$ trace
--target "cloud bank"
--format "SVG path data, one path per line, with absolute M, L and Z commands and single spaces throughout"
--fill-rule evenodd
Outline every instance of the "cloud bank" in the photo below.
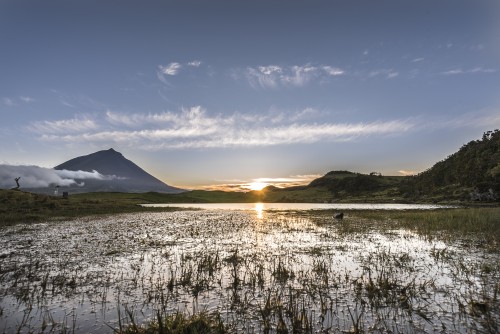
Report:
M 180 113 L 166 112 L 154 114 L 126 114 L 110 111 L 106 113 L 105 124 L 95 129 L 89 127 L 89 131 L 79 132 L 68 131 L 64 133 L 57 132 L 48 126 L 46 133 L 41 134 L 40 138 L 44 141 L 70 143 L 116 143 L 138 147 L 148 150 L 173 149 L 180 149 L 258 147 L 279 145 L 315 143 L 321 141 L 347 141 L 366 136 L 396 134 L 408 131 L 414 126 L 410 121 L 401 120 L 349 123 L 326 123 L 304 122 L 316 112 L 311 108 L 292 113 L 273 113 L 265 115 L 257 115 L 234 113 L 230 115 L 209 115 L 204 108 L 197 106 L 187 109 L 183 109 Z M 98 130 L 102 128 L 107 130 Z
M 296 186 L 303 186 L 309 184 L 313 180 L 322 176 L 321 174 L 312 174 L 308 175 L 296 175 L 287 177 L 273 178 L 260 178 L 248 180 L 214 180 L 219 183 L 195 187 L 195 189 L 211 190 L 234 191 L 246 192 L 251 190 L 256 183 L 262 184 L 263 187 L 268 186 L 273 186 L 281 188 Z M 188 187 L 183 187 L 187 189 Z
M 0 164 L 0 188 L 12 188 L 16 187 L 15 177 L 22 177 L 19 181 L 21 188 L 40 188 L 60 186 L 69 186 L 73 185 L 84 186 L 83 182 L 79 183 L 75 180 L 86 180 L 90 179 L 97 180 L 112 180 L 118 178 L 113 175 L 105 175 L 101 174 L 95 170 L 91 172 L 81 171 L 57 170 L 35 166 L 28 166 L 20 165 L 20 166 Z
M 189 108 L 183 108 L 180 112 L 142 113 L 125 113 L 108 110 L 103 117 L 80 122 L 76 119 L 36 122 L 31 124 L 27 129 L 33 132 L 42 141 L 77 145 L 83 143 L 101 146 L 118 144 L 150 151 L 161 150 L 266 147 L 279 145 L 310 144 L 320 142 L 344 142 L 368 137 L 394 135 L 399 135 L 413 130 L 473 127 L 480 128 L 498 126 L 500 119 L 497 110 L 483 110 L 444 119 L 436 118 L 432 120 L 415 118 L 382 120 L 365 122 L 317 122 L 323 112 L 310 108 L 291 112 L 275 110 L 271 110 L 267 113 L 252 114 L 235 112 L 231 114 L 210 114 L 201 105 Z M 277 69 L 267 69 L 272 72 Z

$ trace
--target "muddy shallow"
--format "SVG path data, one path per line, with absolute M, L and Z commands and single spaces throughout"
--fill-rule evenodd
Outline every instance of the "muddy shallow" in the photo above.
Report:
M 220 313 L 224 322 L 239 332 L 257 333 L 285 328 L 330 332 L 362 330 L 366 332 L 496 332 L 499 321 L 499 253 L 486 251 L 467 240 L 420 236 L 410 231 L 380 227 L 370 220 L 348 215 L 343 221 L 336 221 L 325 211 L 301 212 L 278 212 L 213 210 L 131 214 L 29 225 L 6 226 L 0 232 L 0 332 L 52 332 L 108 333 L 133 319 L 141 323 L 153 318 L 159 310 L 163 315 L 182 311 L 188 314 L 203 311 Z M 357 225 L 370 226 L 359 230 L 350 228 Z

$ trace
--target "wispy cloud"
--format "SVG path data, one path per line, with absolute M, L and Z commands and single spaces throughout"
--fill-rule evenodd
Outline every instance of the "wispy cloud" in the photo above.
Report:
M 344 75 L 345 71 L 337 67 L 326 65 L 316 66 L 309 64 L 304 65 L 285 66 L 273 65 L 251 67 L 247 67 L 242 73 L 252 87 L 257 88 L 276 88 L 280 86 L 299 87 L 304 86 L 314 80 L 337 76 Z
M 443 75 L 456 75 L 467 74 L 486 73 L 496 73 L 497 71 L 496 69 L 488 68 L 476 67 L 474 68 L 465 70 L 460 68 L 450 70 L 443 72 L 440 73 Z
M 89 120 L 88 124 L 80 128 L 76 127 L 77 120 L 38 123 L 32 128 L 41 134 L 41 140 L 76 143 L 83 142 L 106 142 L 113 143 L 118 142 L 149 150 L 198 148 L 249 147 L 284 145 L 302 143 L 312 143 L 320 141 L 348 141 L 365 136 L 395 134 L 410 130 L 414 126 L 410 121 L 398 120 L 361 123 L 299 123 L 297 120 L 302 112 L 310 113 L 310 110 L 296 112 L 275 122 L 271 122 L 266 116 L 235 113 L 231 115 L 209 115 L 204 108 L 198 107 L 184 109 L 179 113 L 168 112 L 157 114 L 137 114 L 127 115 L 108 111 L 106 115 L 107 126 L 103 126 L 107 131 L 93 131 L 98 128 L 95 122 Z M 129 130 L 123 130 L 123 125 L 137 128 Z
M 158 66 L 161 72 L 162 73 L 167 75 L 174 76 L 178 74 L 182 66 L 181 64 L 176 62 L 173 62 L 165 66 L 161 65 Z
M 5 106 L 11 107 L 15 105 L 14 101 L 11 98 L 5 97 L 1 99 L 3 100 L 2 101 Z
M 392 69 L 378 69 L 370 72 L 368 76 L 371 78 L 379 76 L 386 77 L 384 78 L 390 79 L 395 78 L 399 76 L 399 72 L 396 71 Z
M 58 90 L 54 89 L 49 89 L 50 92 L 55 95 L 58 102 L 62 105 L 73 109 L 80 110 L 82 109 L 87 110 L 92 110 L 96 111 L 106 108 L 106 103 L 96 100 L 86 95 L 82 94 L 69 94 L 63 91 Z
M 414 124 L 414 131 L 420 132 L 429 131 L 455 130 L 468 129 L 476 129 L 483 132 L 486 129 L 491 129 L 500 128 L 500 107 L 489 108 L 480 110 L 476 110 L 457 115 L 437 115 L 433 117 L 426 116 L 416 117 L 412 119 L 412 124 Z
M 133 127 L 142 126 L 147 123 L 169 122 L 173 121 L 178 117 L 172 113 L 150 114 L 131 114 L 131 115 L 120 113 L 114 112 L 109 109 L 106 113 L 106 118 L 108 122 L 114 125 L 124 125 L 129 127 Z
M 345 71 L 339 68 L 328 66 L 323 66 L 322 68 L 328 75 L 332 76 L 336 76 L 345 74 Z
M 169 86 L 173 86 L 167 79 L 168 76 L 172 77 L 177 75 L 187 67 L 198 68 L 202 65 L 202 61 L 198 60 L 194 60 L 189 62 L 184 63 L 176 62 L 172 62 L 167 65 L 158 65 L 157 77 L 160 81 Z
M 29 103 L 36 101 L 32 98 L 28 96 L 20 96 L 20 98 L 23 102 L 28 103 Z
M 44 134 L 51 133 L 62 133 L 83 132 L 91 130 L 96 130 L 98 127 L 97 123 L 93 120 L 86 118 L 75 118 L 73 119 L 35 122 L 31 124 L 28 128 L 33 131 Z
M 196 127 L 208 127 L 213 125 L 217 122 L 225 122 L 230 121 L 231 118 L 226 118 L 223 120 L 216 118 L 206 117 L 206 110 L 199 106 L 188 108 L 189 109 L 182 109 L 181 113 L 167 112 L 152 114 L 127 114 L 119 113 L 108 110 L 106 113 L 107 120 L 114 125 L 125 125 L 131 127 L 143 127 L 146 125 L 166 125 L 170 124 L 175 127 L 195 126 Z
M 492 109 L 475 111 L 466 113 L 458 116 L 435 120 L 426 127 L 434 129 L 449 128 L 453 128 L 457 129 L 467 127 L 467 128 L 490 129 L 496 128 L 500 127 L 500 108 Z
M 67 107 L 74 108 L 72 109 L 76 108 L 75 105 L 72 104 L 61 98 L 59 101 L 61 104 Z
M 188 62 L 187 65 L 189 66 L 196 67 L 200 67 L 202 63 L 202 62 L 198 60 L 193 60 L 195 61 Z
M 19 103 L 19 102 L 26 103 L 30 103 L 35 101 L 34 99 L 28 96 L 19 96 L 19 98 L 4 97 L 2 98 L 2 102 L 5 106 L 12 107 L 20 104 Z

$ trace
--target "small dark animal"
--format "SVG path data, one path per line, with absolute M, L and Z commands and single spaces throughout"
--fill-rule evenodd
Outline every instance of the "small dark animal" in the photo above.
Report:
M 335 219 L 342 220 L 344 216 L 344 213 L 342 212 L 338 213 L 337 212 L 334 216 Z

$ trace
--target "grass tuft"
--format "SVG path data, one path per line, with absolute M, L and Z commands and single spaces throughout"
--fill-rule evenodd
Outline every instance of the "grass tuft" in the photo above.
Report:
M 122 334 L 161 334 L 165 333 L 172 334 L 222 334 L 231 332 L 223 323 L 219 314 L 217 313 L 213 313 L 203 312 L 192 315 L 187 315 L 178 312 L 178 313 L 172 315 L 162 316 L 158 313 L 156 320 L 142 326 L 137 326 L 133 320 L 132 323 L 122 330 L 116 332 Z

